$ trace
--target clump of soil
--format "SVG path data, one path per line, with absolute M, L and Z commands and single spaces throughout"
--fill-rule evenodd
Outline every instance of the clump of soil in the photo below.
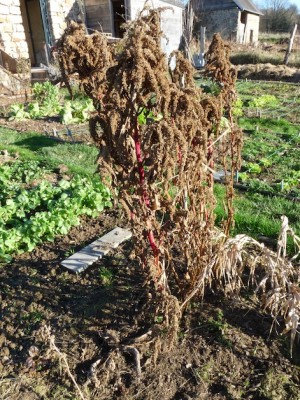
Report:
M 300 82 L 300 74 L 299 69 L 289 67 L 284 65 L 280 65 L 276 66 L 268 63 L 269 64 L 254 64 L 238 65 L 238 78 L 243 79 L 258 80 L 275 81 L 296 82 Z

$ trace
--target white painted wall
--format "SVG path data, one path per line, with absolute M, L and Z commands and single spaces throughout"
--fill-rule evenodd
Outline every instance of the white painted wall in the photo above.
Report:
M 169 4 L 163 1 L 157 0 L 152 0 L 151 4 L 156 8 L 168 8 L 162 12 L 161 28 L 165 35 L 168 40 L 164 39 L 162 41 L 162 47 L 165 53 L 168 55 L 173 51 L 178 49 L 181 41 L 183 28 L 183 10 L 181 7 Z M 130 14 L 132 20 L 136 18 L 144 7 L 145 1 L 141 0 L 127 0 L 128 5 Z

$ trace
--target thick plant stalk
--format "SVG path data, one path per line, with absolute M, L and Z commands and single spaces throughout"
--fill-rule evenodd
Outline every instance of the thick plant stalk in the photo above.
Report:
M 136 122 L 133 136 L 135 144 L 135 150 L 138 167 L 138 171 L 140 180 L 140 184 L 142 192 L 143 201 L 148 208 L 150 204 L 150 203 L 149 199 L 145 185 L 145 172 L 144 168 L 142 155 L 141 150 L 141 146 L 138 127 Z
M 150 206 L 150 202 L 148 194 L 146 188 L 145 176 L 144 163 L 141 150 L 141 146 L 139 132 L 137 123 L 136 123 L 133 137 L 134 137 L 136 157 L 137 160 L 140 183 L 142 194 L 142 199 L 145 204 L 149 209 Z M 154 256 L 155 264 L 158 273 L 159 271 L 159 250 L 155 242 L 153 231 L 150 226 L 147 226 L 147 236 Z M 151 225 L 149 220 L 147 225 Z

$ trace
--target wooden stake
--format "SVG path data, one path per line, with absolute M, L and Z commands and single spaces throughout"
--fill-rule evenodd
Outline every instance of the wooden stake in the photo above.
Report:
M 295 24 L 294 28 L 291 35 L 288 48 L 284 59 L 284 64 L 287 65 L 288 65 L 288 61 L 290 54 L 291 53 L 294 40 L 297 30 L 297 24 Z

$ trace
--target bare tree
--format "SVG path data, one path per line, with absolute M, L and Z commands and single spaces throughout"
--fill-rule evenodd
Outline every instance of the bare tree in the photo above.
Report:
M 269 31 L 277 31 L 286 32 L 290 31 L 292 27 L 297 21 L 298 14 L 298 10 L 296 5 L 292 4 L 287 0 L 265 0 L 259 4 L 262 9 L 264 14 L 261 20 L 261 26 L 262 30 Z

